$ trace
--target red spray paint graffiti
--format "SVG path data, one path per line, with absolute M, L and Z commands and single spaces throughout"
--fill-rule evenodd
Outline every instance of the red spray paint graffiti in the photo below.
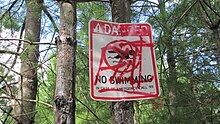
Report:
M 128 81 L 132 87 L 133 91 L 129 91 L 116 89 L 115 88 L 107 89 L 100 89 L 99 92 L 105 92 L 114 91 L 130 93 L 135 94 L 145 94 L 146 96 L 146 93 L 139 92 L 135 92 L 134 89 L 134 84 L 137 84 L 137 88 L 140 88 L 141 84 L 142 83 L 147 82 L 151 82 L 153 79 L 153 75 L 150 79 L 146 80 L 141 79 L 142 73 L 141 75 L 142 69 L 142 48 L 145 47 L 153 47 L 153 43 L 149 43 L 145 42 L 141 36 L 140 40 L 129 42 L 131 41 L 123 40 L 115 40 L 109 43 L 104 47 L 102 48 L 102 52 L 98 71 L 96 75 L 96 76 L 100 76 L 100 71 L 110 70 L 114 71 L 110 79 L 109 77 L 109 82 L 112 82 L 116 76 L 120 78 L 129 73 L 129 77 L 131 78 L 124 79 L 124 81 Z M 130 77 L 135 77 L 134 72 L 135 69 L 139 69 L 138 71 L 138 75 L 139 79 L 135 80 Z M 97 77 L 94 84 L 96 85 L 98 81 Z M 113 55 L 110 54 L 113 53 Z M 101 66 L 104 65 L 106 66 Z

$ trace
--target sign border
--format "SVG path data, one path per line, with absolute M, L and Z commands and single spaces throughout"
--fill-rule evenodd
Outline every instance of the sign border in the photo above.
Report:
M 150 43 L 153 43 L 152 30 L 152 26 L 148 23 L 118 23 L 105 21 L 99 20 L 90 20 L 89 23 L 89 75 L 90 91 L 90 95 L 92 99 L 100 101 L 130 101 L 137 100 L 150 99 L 154 99 L 159 97 L 161 93 L 160 90 L 160 86 L 157 73 L 156 61 L 156 57 L 154 57 L 155 55 L 154 51 L 154 47 L 150 47 L 152 64 L 153 66 L 153 72 L 155 76 L 155 80 L 156 94 L 151 94 L 142 96 L 118 97 L 105 97 L 95 96 L 94 91 L 94 84 L 93 80 L 94 74 L 93 69 L 94 71 L 92 64 L 93 66 L 93 49 L 92 51 L 93 45 L 94 45 L 92 41 L 93 37 L 92 35 L 93 33 L 91 27 L 92 29 L 91 23 L 94 22 L 99 22 L 111 24 L 127 24 L 132 25 L 139 24 L 137 25 L 143 24 L 147 24 L 150 28 L 150 33 L 149 35 Z

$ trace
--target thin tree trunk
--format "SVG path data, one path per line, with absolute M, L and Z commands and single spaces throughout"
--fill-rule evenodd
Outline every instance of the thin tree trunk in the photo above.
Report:
M 219 77 L 220 73 L 220 64 L 219 66 L 220 60 L 220 43 L 219 32 L 218 28 L 217 28 L 213 30 L 213 36 L 215 43 L 216 41 L 217 49 L 216 53 L 217 65 L 216 66 L 218 70 L 218 73 L 217 73 Z
M 75 122 L 75 97 L 74 99 L 75 93 L 75 79 L 76 71 L 75 62 L 76 40 L 76 2 L 74 1 L 61 1 L 60 4 L 60 27 L 59 36 L 56 40 L 58 52 L 57 59 L 57 67 L 56 88 L 54 101 L 55 105 L 55 124 L 74 124 Z
M 176 100 L 177 90 L 176 92 L 177 83 L 176 66 L 176 64 L 174 56 L 174 46 L 172 44 L 171 40 L 168 44 L 167 42 L 167 47 L 168 51 L 167 55 L 167 59 L 169 71 L 169 76 L 167 80 L 169 96 L 169 102 L 170 108 L 169 106 L 170 115 L 170 119 L 169 117 L 170 124 L 176 124 Z
M 30 124 L 34 123 L 34 117 L 36 113 L 35 108 L 35 103 L 33 102 L 22 101 L 23 98 L 24 99 L 36 100 L 37 88 L 38 84 L 37 75 L 37 69 L 39 53 L 39 46 L 37 45 L 31 45 L 27 43 L 23 43 L 23 48 L 24 50 L 21 56 L 21 79 L 19 83 L 18 90 L 18 99 L 22 100 L 20 102 L 19 100 L 14 108 L 15 119 L 16 117 L 19 122 L 15 121 L 15 123 L 26 124 Z M 26 7 L 27 7 L 26 11 L 25 32 L 25 40 L 28 40 L 34 42 L 40 42 L 40 38 L 41 20 L 41 9 L 43 4 L 43 0 L 26 0 Z
M 121 101 L 119 102 L 112 102 L 112 112 L 111 110 L 112 116 L 112 123 L 115 124 L 134 124 L 134 112 L 133 103 L 132 101 L 124 102 L 126 101 Z M 112 21 L 121 23 L 130 22 L 130 4 L 129 0 L 111 0 L 112 16 Z
M 168 71 L 169 77 L 168 75 L 166 82 L 167 80 L 168 92 L 168 111 L 169 111 L 168 120 L 170 124 L 175 124 L 176 122 L 176 111 L 177 107 L 176 103 L 177 89 L 177 78 L 176 63 L 176 59 L 174 55 L 174 47 L 172 37 L 172 31 L 168 29 L 170 29 L 174 30 L 171 26 L 167 25 L 167 28 L 164 28 L 165 32 L 164 33 L 164 42 L 166 46 L 167 50 L 167 55 Z M 158 0 L 159 4 L 159 9 L 162 16 L 163 14 L 162 19 L 163 20 L 162 23 L 165 24 L 166 24 L 167 16 L 168 15 L 165 8 L 166 8 L 166 1 L 162 0 Z

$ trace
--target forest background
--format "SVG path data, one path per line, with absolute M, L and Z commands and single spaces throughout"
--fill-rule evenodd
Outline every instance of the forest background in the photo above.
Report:
M 134 101 L 134 122 L 137 124 L 165 124 L 170 123 L 183 124 L 187 123 L 198 124 L 216 124 L 220 123 L 220 41 L 219 33 L 220 17 L 220 0 L 214 0 L 130 0 L 130 7 L 131 11 L 130 16 L 132 23 L 150 23 L 152 26 L 159 79 L 161 87 L 161 96 L 157 99 Z M 0 123 L 5 124 L 15 123 L 26 119 L 37 124 L 50 124 L 54 123 L 55 118 L 54 109 L 55 96 L 57 70 L 56 69 L 58 56 L 56 39 L 59 34 L 61 23 L 59 20 L 61 19 L 61 1 L 49 0 L 7 0 L 0 0 L 0 67 Z M 111 12 L 112 14 L 111 2 L 103 0 L 90 1 L 88 0 L 80 0 L 76 4 L 77 19 L 76 34 L 77 48 L 75 52 L 76 57 L 75 62 L 76 66 L 75 87 L 75 99 L 76 104 L 75 119 L 77 124 L 86 123 L 95 123 L 99 124 L 112 122 L 111 117 L 111 102 L 102 102 L 91 100 L 89 93 L 89 75 L 88 24 L 89 20 L 93 19 L 111 21 L 112 19 Z M 36 82 L 36 90 L 26 91 L 35 96 L 25 99 L 21 91 L 26 87 L 21 87 L 24 80 Z M 35 18 L 34 24 L 28 28 L 31 23 L 27 23 L 31 16 Z M 20 103 L 25 111 L 30 113 L 19 113 L 22 109 L 17 107 Z M 30 9 L 34 10 L 35 14 L 28 14 Z M 25 67 L 32 71 L 21 71 Z M 28 78 L 33 71 L 33 78 L 29 79 Z M 29 105 L 31 108 L 24 108 Z M 33 37 L 30 33 L 34 33 Z M 25 75 L 28 75 L 26 80 Z

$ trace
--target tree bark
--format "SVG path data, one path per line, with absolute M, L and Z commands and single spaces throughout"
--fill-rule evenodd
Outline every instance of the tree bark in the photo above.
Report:
M 15 123 L 24 124 L 30 124 L 34 123 L 34 117 L 36 113 L 35 108 L 35 103 L 33 102 L 23 101 L 22 99 L 25 99 L 36 100 L 37 88 L 38 84 L 37 75 L 37 69 L 39 53 L 39 46 L 37 45 L 31 45 L 27 43 L 23 43 L 23 47 L 24 51 L 21 55 L 21 79 L 19 83 L 18 90 L 18 99 L 22 100 L 17 102 L 14 108 L 14 112 L 16 120 Z M 26 11 L 25 32 L 25 40 L 28 40 L 32 42 L 40 42 L 41 19 L 41 11 L 43 3 L 43 1 L 41 0 L 26 0 Z
M 112 102 L 112 108 L 111 112 L 112 114 L 112 123 L 115 124 L 134 124 L 134 111 L 133 102 L 131 101 L 126 101 L 128 102 L 122 101 L 118 102 Z M 124 23 L 129 23 L 130 21 L 130 14 L 131 16 L 130 9 L 130 1 L 128 0 L 111 0 L 112 16 L 112 20 L 113 22 Z
M 76 2 L 74 1 L 61 1 L 60 4 L 60 24 L 59 37 L 56 38 L 57 47 L 58 51 L 57 60 L 57 67 L 56 88 L 54 101 L 55 105 L 55 124 L 74 124 L 75 122 L 75 78 L 76 72 L 75 59 L 76 43 Z
M 174 46 L 172 42 L 172 39 L 169 37 L 167 41 L 169 41 L 166 44 L 168 52 L 167 50 L 167 60 L 169 72 L 169 77 L 167 79 L 168 90 L 169 94 L 168 93 L 169 97 L 168 95 L 169 101 L 169 110 L 170 114 L 169 119 L 170 124 L 176 124 L 176 113 L 177 107 L 175 106 L 177 106 L 176 102 L 177 90 L 177 78 L 176 63 L 174 55 Z
M 114 22 L 123 23 L 129 23 L 130 21 L 131 12 L 129 11 L 131 11 L 130 8 L 130 0 L 111 0 L 112 21 Z
M 216 55 L 217 65 L 216 66 L 218 71 L 217 75 L 219 76 L 220 74 L 220 65 L 219 67 L 220 59 L 220 42 L 219 33 L 219 29 L 217 28 L 213 30 L 213 36 L 215 43 L 216 41 L 217 49 Z M 218 81 L 220 78 L 220 77 L 217 78 L 219 78 Z
M 176 116 L 177 106 L 176 102 L 177 92 L 177 78 L 176 63 L 176 59 L 174 53 L 175 49 L 174 49 L 175 47 L 172 39 L 173 35 L 172 30 L 174 30 L 172 26 L 171 28 L 171 25 L 167 25 L 166 27 L 163 27 L 165 32 L 163 36 L 164 38 L 163 40 L 166 46 L 165 46 L 167 49 L 167 56 L 168 70 L 168 74 L 169 74 L 166 80 L 167 84 L 168 94 L 168 106 L 167 106 L 169 113 L 168 118 L 169 124 L 176 124 Z M 161 18 L 163 24 L 166 25 L 167 22 L 166 21 L 168 17 L 167 16 L 168 14 L 165 8 L 166 8 L 166 1 L 162 0 L 158 0 L 159 4 L 158 8 L 159 6 L 160 14 L 162 15 Z

